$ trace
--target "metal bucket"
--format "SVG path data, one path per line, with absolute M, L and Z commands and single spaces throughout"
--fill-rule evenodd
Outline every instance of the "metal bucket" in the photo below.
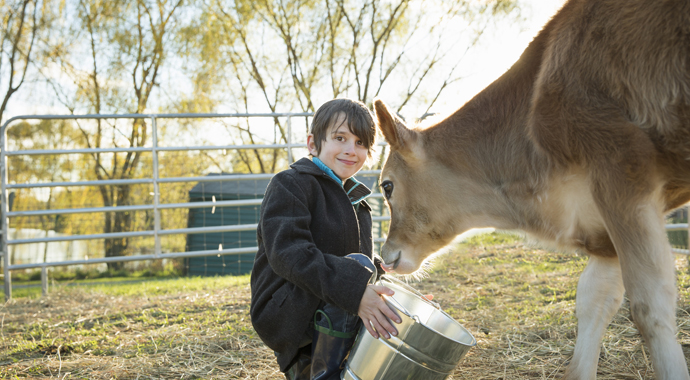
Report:
M 394 324 L 398 331 L 398 335 L 389 339 L 382 338 L 374 339 L 363 326 L 359 332 L 341 376 L 345 380 L 394 380 L 407 379 L 442 380 L 448 377 L 471 347 L 476 346 L 476 341 L 472 334 L 440 308 L 438 304 L 428 300 L 413 288 L 404 283 L 387 276 L 383 276 L 376 284 L 386 286 L 396 291 L 393 297 L 383 296 L 387 304 L 396 311 L 403 321 L 399 324 Z

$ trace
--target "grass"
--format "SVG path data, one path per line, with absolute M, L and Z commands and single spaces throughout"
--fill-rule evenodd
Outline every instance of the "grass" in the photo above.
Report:
M 84 286 L 100 288 L 96 285 L 102 284 L 105 286 L 117 288 L 129 284 L 140 284 L 156 280 L 167 280 L 179 278 L 181 273 L 174 263 L 167 263 L 164 267 L 158 262 L 153 262 L 149 268 L 134 271 L 125 269 L 100 271 L 95 268 L 70 270 L 49 270 L 48 275 L 49 286 L 55 287 L 76 286 Z M 25 297 L 36 298 L 41 297 L 41 270 L 12 272 L 13 297 L 21 298 Z M 4 296 L 4 290 L 0 296 Z
M 26 378 L 48 376 L 91 379 L 168 378 L 237 378 L 236 364 L 245 361 L 252 367 L 255 351 L 260 350 L 265 357 L 270 351 L 263 346 L 251 327 L 248 317 L 249 293 L 249 276 L 178 279 L 112 286 L 82 288 L 74 287 L 57 289 L 44 299 L 17 298 L 3 306 L 2 344 L 0 350 L 0 378 Z M 254 350 L 245 351 L 248 342 Z
M 179 261 L 173 262 L 169 262 L 164 265 L 159 261 L 153 261 L 148 268 L 137 270 L 132 270 L 124 268 L 120 269 L 110 269 L 101 271 L 94 267 L 88 268 L 78 268 L 74 270 L 65 269 L 53 270 L 50 271 L 50 277 L 57 281 L 69 281 L 91 279 L 101 279 L 126 277 L 131 278 L 156 277 L 170 277 L 180 275 L 181 270 Z M 25 282 L 36 282 L 40 283 L 41 277 L 41 269 L 33 269 L 35 270 L 17 271 L 12 271 L 12 281 L 20 283 Z
M 250 293 L 248 276 L 234 277 L 184 278 L 149 281 L 133 284 L 57 287 L 45 298 L 16 298 L 1 307 L 0 378 L 149 379 L 282 379 L 271 350 L 264 346 L 252 328 L 248 316 Z M 574 306 L 577 278 L 587 263 L 587 257 L 542 250 L 526 245 L 517 236 L 495 233 L 471 238 L 448 254 L 437 258 L 429 277 L 411 284 L 423 293 L 431 293 L 444 309 L 473 333 L 478 343 L 455 370 L 452 379 L 560 379 L 571 355 L 577 333 Z M 632 322 L 626 301 L 604 336 L 598 379 L 654 379 L 649 356 Z M 679 298 L 678 311 L 679 336 L 686 358 L 690 358 L 690 279 L 686 258 L 677 256 Z
M 55 287 L 76 286 L 87 286 L 92 287 L 100 283 L 117 287 L 128 284 L 146 283 L 152 280 L 165 280 L 176 279 L 180 277 L 179 265 L 169 262 L 164 266 L 159 262 L 153 261 L 149 268 L 139 270 L 130 270 L 126 269 L 99 271 L 95 268 L 70 270 L 61 269 L 48 271 L 48 278 L 49 286 Z M 13 297 L 21 298 L 25 297 L 36 298 L 41 297 L 41 270 L 12 272 Z
M 63 281 L 59 283 L 53 282 L 49 287 L 64 290 L 68 287 L 74 287 L 86 289 L 93 292 L 104 292 L 108 294 L 121 296 L 128 295 L 136 296 L 149 295 L 160 295 L 175 292 L 192 291 L 217 286 L 219 282 L 225 285 L 229 280 L 231 284 L 248 278 L 248 276 L 207 277 L 201 278 L 175 277 L 152 278 L 132 277 L 115 277 L 84 280 Z M 39 298 L 41 294 L 40 282 L 25 282 L 20 284 L 40 285 L 36 287 L 24 287 L 13 289 L 12 295 L 16 298 Z

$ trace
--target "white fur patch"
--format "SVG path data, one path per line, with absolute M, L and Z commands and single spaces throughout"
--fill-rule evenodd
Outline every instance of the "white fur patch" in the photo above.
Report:
M 545 204 L 546 212 L 551 218 L 551 225 L 549 229 L 553 232 L 555 243 L 561 247 L 578 247 L 577 240 L 584 235 L 595 235 L 605 230 L 604 221 L 593 198 L 591 190 L 591 184 L 584 174 L 577 173 L 564 176 L 561 180 L 556 179 L 548 192 L 548 197 L 543 197 L 548 200 Z

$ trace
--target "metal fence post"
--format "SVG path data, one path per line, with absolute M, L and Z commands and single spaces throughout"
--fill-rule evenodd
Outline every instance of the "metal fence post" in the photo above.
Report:
M 292 149 L 292 137 L 291 122 L 291 118 L 289 115 L 287 118 L 287 145 L 288 165 L 289 165 L 293 163 Z
M 9 227 L 9 218 L 7 214 L 9 211 L 9 206 L 7 192 L 7 158 L 6 154 L 7 150 L 7 135 L 6 131 L 7 123 L 5 123 L 0 134 L 1 143 L 0 160 L 0 167 L 1 189 L 0 200 L 2 203 L 2 235 L 0 239 L 3 258 L 4 289 L 5 301 L 8 301 L 11 297 L 11 273 L 9 269 L 10 263 L 10 254 L 7 243 Z
M 154 224 L 154 254 L 158 257 L 161 253 L 161 242 L 159 233 L 161 228 L 159 201 L 159 176 L 158 153 L 157 124 L 155 116 L 151 116 L 152 126 L 152 153 L 153 175 L 153 186 L 154 196 L 153 200 Z
M 47 294 L 48 290 L 47 267 L 46 266 L 42 266 L 41 269 L 41 281 L 42 295 L 44 298 Z

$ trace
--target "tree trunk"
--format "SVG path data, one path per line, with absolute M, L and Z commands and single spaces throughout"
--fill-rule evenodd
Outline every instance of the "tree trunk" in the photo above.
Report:
M 131 212 L 110 212 L 106 214 L 105 227 L 104 229 L 106 233 L 110 233 L 127 232 L 131 231 L 133 221 Z M 127 251 L 129 242 L 129 238 L 114 238 L 105 240 L 105 257 L 118 257 L 128 255 Z M 130 189 L 128 185 L 115 186 L 117 205 L 127 205 L 129 202 L 129 197 Z M 121 262 L 111 262 L 107 264 L 109 270 L 121 270 L 125 265 Z

